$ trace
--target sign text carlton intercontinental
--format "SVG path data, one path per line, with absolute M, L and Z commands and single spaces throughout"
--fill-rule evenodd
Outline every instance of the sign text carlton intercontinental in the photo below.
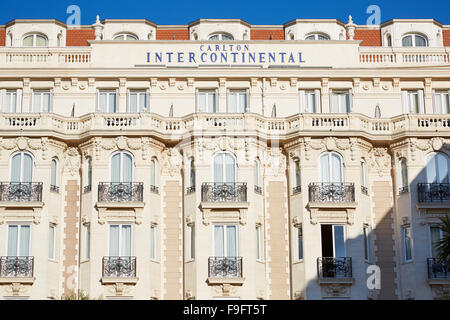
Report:
M 396 19 L 369 26 L 331 19 L 295 20 L 279 25 L 254 25 L 238 19 L 201 19 L 185 25 L 157 25 L 147 19 L 98 19 L 92 25 L 70 26 L 56 20 L 13 20 L 0 27 L 0 299 L 58 299 L 72 296 L 109 299 L 261 299 L 442 299 L 450 294 L 450 271 L 436 244 L 444 237 L 441 218 L 450 215 L 450 26 L 432 19 Z

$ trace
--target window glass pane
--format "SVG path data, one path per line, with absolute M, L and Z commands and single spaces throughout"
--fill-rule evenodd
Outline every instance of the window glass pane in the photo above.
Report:
M 116 94 L 114 93 L 109 93 L 108 95 L 109 103 L 109 107 L 108 112 L 113 113 L 117 112 L 116 111 Z
M 127 257 L 131 256 L 131 225 L 122 225 L 122 229 L 121 246 L 121 256 L 123 256 Z
M 361 184 L 364 188 L 366 185 L 365 168 L 365 162 L 362 161 L 361 163 L 360 170 L 361 171 L 360 174 Z
M 51 185 L 56 186 L 57 186 L 57 165 L 56 160 L 53 159 L 51 163 Z
M 49 259 L 54 259 L 55 257 L 55 236 L 55 228 L 54 226 L 50 226 L 49 229 Z
M 326 183 L 330 182 L 330 175 L 329 158 L 329 154 L 323 154 L 320 158 L 320 179 L 322 183 Z
M 20 228 L 20 243 L 19 256 L 25 257 L 29 256 L 30 236 L 30 226 L 28 225 L 21 225 Z
M 23 46 L 33 46 L 33 35 L 28 35 L 30 36 L 25 37 L 23 41 Z
M 242 92 L 240 93 L 239 94 L 239 108 L 238 112 L 242 113 L 245 112 L 246 112 L 247 106 L 247 97 L 246 93 Z
M 14 155 L 11 160 L 11 182 L 20 182 L 21 180 L 21 153 L 18 153 Z
M 233 40 L 233 37 L 230 36 L 225 34 L 222 34 L 222 40 Z
M 216 96 L 214 92 L 209 92 L 208 95 L 208 112 L 213 113 L 217 112 L 216 111 Z
M 195 187 L 195 165 L 194 160 L 191 160 L 190 165 L 190 185 L 191 187 Z
M 420 36 L 416 35 L 415 38 L 415 46 L 418 47 L 426 47 L 427 45 L 426 39 Z
M 137 104 L 137 94 L 135 93 L 130 93 L 130 104 L 129 108 L 130 108 L 129 112 L 134 113 L 136 113 L 138 111 Z
M 438 257 L 438 250 L 436 247 L 438 244 L 441 238 L 441 231 L 439 227 L 431 226 L 430 228 L 431 246 L 431 252 L 432 256 L 430 256 L 434 258 Z
M 434 98 L 434 112 L 437 114 L 441 114 L 443 109 L 442 106 L 442 93 L 435 93 Z
M 8 239 L 7 256 L 17 256 L 18 244 L 18 228 L 20 228 L 16 225 L 11 225 L 9 226 L 8 227 Z
M 340 112 L 339 101 L 339 95 L 335 93 L 332 94 L 331 105 L 331 112 L 334 113 L 338 113 Z
M 123 169 L 122 178 L 122 182 L 128 183 L 133 181 L 132 172 L 133 164 L 133 160 L 131 156 L 129 154 L 123 153 L 123 166 L 122 171 Z
M 83 225 L 84 243 L 83 251 L 84 259 L 89 259 L 90 257 L 90 225 Z
M 207 112 L 207 93 L 205 92 L 199 92 L 198 95 L 198 111 L 201 112 Z
M 110 228 L 110 232 L 109 237 L 110 235 L 109 248 L 109 256 L 111 256 L 115 257 L 119 256 L 119 226 L 117 225 L 111 225 Z
M 404 244 L 404 249 L 405 259 L 406 261 L 411 260 L 412 256 L 411 255 L 411 242 L 410 227 L 405 227 L 403 228 Z
M 438 154 L 436 158 L 437 159 L 438 175 L 438 182 L 441 183 L 446 183 L 448 180 L 448 158 L 445 156 L 441 154 Z
M 257 260 L 260 260 L 261 258 L 261 253 L 260 255 L 261 249 L 261 243 L 260 245 L 261 237 L 261 227 L 257 226 L 259 227 L 256 227 L 256 246 L 257 244 L 256 251 L 256 256 Z
M 107 111 L 107 93 L 103 92 L 102 92 L 100 93 L 99 94 L 99 108 L 101 111 L 102 112 L 106 113 Z
M 34 92 L 33 95 L 33 112 L 37 113 L 41 112 L 41 106 L 42 94 L 38 92 Z
M 147 104 L 147 100 L 146 96 L 147 94 L 143 92 L 139 93 L 139 105 L 137 111 L 137 112 L 141 112 L 148 107 L 145 105 Z
M 111 159 L 111 182 L 115 183 L 119 183 L 120 181 L 120 158 L 121 154 L 120 153 L 116 153 Z
M 318 40 L 329 40 L 329 37 L 328 37 L 324 35 L 319 34 L 318 36 Z
M 345 243 L 344 236 L 344 226 L 335 226 L 333 227 L 334 233 L 334 247 L 335 251 L 334 253 L 336 258 L 341 257 L 346 257 Z
M 433 183 L 437 182 L 437 178 L 435 154 L 433 154 L 428 156 L 426 168 L 427 180 L 428 183 Z
M 229 108 L 228 112 L 231 113 L 236 113 L 237 111 L 237 106 L 238 100 L 237 93 L 233 92 L 230 92 L 229 97 Z
M 124 40 L 125 38 L 125 36 L 123 35 L 119 35 L 115 37 L 114 40 Z
M 215 257 L 224 257 L 224 227 L 222 226 L 214 226 L 214 253 Z
M 49 92 L 46 92 L 42 93 L 42 101 L 43 99 L 42 110 L 44 112 L 49 112 L 50 110 L 50 94 Z
M 29 154 L 25 153 L 23 155 L 23 166 L 22 170 L 23 170 L 22 178 L 22 182 L 32 182 L 32 176 L 33 164 L 33 160 L 31 156 Z
M 234 183 L 235 181 L 235 162 L 234 157 L 229 154 L 226 154 L 225 156 L 226 168 L 226 182 L 230 183 Z
M 341 164 L 341 160 L 339 156 L 335 154 L 333 154 L 331 155 L 332 167 L 332 176 L 333 180 L 332 182 L 340 183 L 343 181 L 342 176 Z
M 298 237 L 297 241 L 298 251 L 298 258 L 299 260 L 303 259 L 303 241 L 302 228 L 297 228 L 297 233 Z
M 152 224 L 150 231 L 151 236 L 150 253 L 150 257 L 151 259 L 155 259 L 156 258 L 155 256 L 156 252 L 155 247 L 155 242 L 156 238 L 155 233 L 156 230 L 154 229 L 157 228 L 153 225 Z
M 190 226 L 190 258 L 195 258 L 195 226 L 191 225 L 193 226 Z
M 92 184 L 92 171 L 91 158 L 88 158 L 87 163 L 87 185 L 91 186 Z
M 215 156 L 214 161 L 214 182 L 216 183 L 220 183 L 224 182 L 223 169 L 224 165 L 223 154 L 219 154 Z
M 300 165 L 299 161 L 295 161 L 295 182 L 297 187 L 301 185 L 300 169 Z
M 402 46 L 405 47 L 412 47 L 413 43 L 412 42 L 412 36 L 410 35 L 411 36 L 407 36 L 402 39 Z
M 307 37 L 306 36 L 305 40 L 315 40 L 315 35 L 311 35 Z
M 237 255 L 237 238 L 236 226 L 227 226 L 227 257 L 236 257 Z
M 214 35 L 210 37 L 209 40 L 219 40 L 219 35 Z
M 47 45 L 46 40 L 46 38 L 40 35 L 36 35 L 36 46 L 45 46 Z

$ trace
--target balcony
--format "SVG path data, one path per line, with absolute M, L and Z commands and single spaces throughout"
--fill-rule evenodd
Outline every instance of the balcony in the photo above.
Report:
M 143 202 L 143 183 L 117 183 L 101 182 L 98 187 L 98 198 L 99 202 Z
M 428 258 L 427 261 L 428 275 L 428 279 L 430 283 L 435 283 L 441 281 L 443 281 L 447 283 L 450 283 L 450 259 L 442 260 L 441 262 L 439 259 L 435 258 Z
M 108 256 L 104 256 L 102 263 L 102 284 L 125 283 L 131 283 L 135 284 L 138 279 L 136 276 L 136 257 L 128 256 L 129 257 Z
M 0 284 L 10 284 L 19 283 L 32 284 L 35 279 L 33 275 L 34 267 L 34 257 L 26 256 L 19 257 L 13 256 L 4 256 L 0 258 Z
M 202 192 L 201 197 L 203 202 L 211 202 L 215 203 L 222 202 L 228 203 L 233 202 L 247 202 L 247 183 L 203 183 L 201 188 Z
M 309 186 L 309 201 L 315 203 L 351 203 L 355 202 L 355 189 L 353 183 L 311 183 Z
M 399 48 L 389 47 L 359 47 L 360 57 L 360 64 L 363 66 L 377 67 L 390 66 L 409 66 L 432 65 L 446 65 L 450 64 L 449 54 L 445 48 L 436 48 L 426 47 L 422 48 L 416 47 L 403 47 Z
M 25 182 L 21 183 L 17 182 L 0 182 L 0 202 L 42 202 L 42 188 L 43 186 L 42 182 Z
M 337 258 L 329 257 L 319 257 L 317 260 L 317 267 L 318 277 L 319 283 L 353 283 L 352 268 L 352 257 L 341 257 Z
M 242 257 L 210 257 L 208 260 L 208 283 L 212 285 L 217 284 L 222 284 L 226 283 L 240 285 L 244 282 L 242 264 Z
M 441 203 L 446 202 L 446 203 L 450 202 L 450 183 L 418 183 L 418 203 Z

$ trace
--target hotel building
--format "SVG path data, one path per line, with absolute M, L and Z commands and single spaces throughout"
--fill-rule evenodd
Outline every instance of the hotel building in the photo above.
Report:
M 56 20 L 13 20 L 0 28 L 0 299 L 57 299 L 81 290 L 92 298 L 125 299 L 440 299 L 450 294 L 450 271 L 436 259 L 435 242 L 442 236 L 438 219 L 450 213 L 449 159 L 450 155 L 450 27 L 433 20 L 393 20 L 370 26 L 354 24 L 350 16 L 347 24 L 337 20 L 294 20 L 282 25 L 253 25 L 238 19 L 201 19 L 186 25 L 159 25 L 147 20 L 98 20 L 93 25 L 71 26 Z

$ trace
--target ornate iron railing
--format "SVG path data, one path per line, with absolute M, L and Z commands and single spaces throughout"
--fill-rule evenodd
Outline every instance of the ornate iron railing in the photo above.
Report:
M 42 201 L 42 189 L 43 185 L 42 182 L 0 182 L 0 201 L 25 202 L 38 202 Z
M 301 193 L 301 186 L 297 186 L 293 187 L 293 195 L 300 193 Z
M 203 202 L 247 202 L 247 183 L 203 183 L 201 189 L 202 194 L 201 194 Z
M 105 256 L 107 257 L 103 257 L 103 263 L 102 270 L 103 277 L 117 278 L 126 277 L 136 277 L 136 257 L 128 256 L 130 257 Z
M 450 183 L 418 183 L 418 202 L 450 202 Z
M 50 186 L 50 191 L 57 193 L 59 193 L 59 186 L 51 185 Z
M 399 194 L 401 194 L 408 193 L 409 191 L 409 187 L 407 186 L 402 186 L 404 187 L 400 187 L 399 190 Z
M 153 194 L 154 193 L 158 194 L 159 192 L 159 188 L 158 186 L 150 185 L 150 190 Z
M 319 257 L 317 260 L 317 270 L 319 278 L 352 278 L 352 261 L 351 257 L 340 257 L 336 258 L 330 257 Z
M 195 186 L 190 186 L 192 187 L 188 187 L 186 190 L 186 193 L 189 194 L 195 192 L 196 188 Z
M 427 260 L 428 272 L 428 278 L 431 279 L 450 279 L 450 263 L 449 259 L 443 260 L 441 260 L 437 258 L 428 258 Z
M 330 202 L 337 203 L 341 202 L 346 203 L 351 202 L 355 202 L 355 189 L 353 183 L 311 183 L 309 186 L 309 202 Z
M 365 186 L 361 186 L 361 193 L 365 195 L 368 195 L 368 188 Z
M 98 188 L 98 201 L 103 202 L 143 202 L 143 183 L 139 182 L 140 183 L 118 183 L 100 182 Z
M 91 192 L 92 190 L 92 185 L 86 185 L 84 188 L 84 193 Z
M 262 187 L 255 185 L 254 188 L 255 193 L 260 194 L 262 194 Z
M 33 277 L 34 257 L 30 256 L 22 256 L 18 257 L 14 256 L 5 256 L 0 258 L 0 277 Z
M 209 257 L 208 263 L 209 277 L 214 278 L 241 278 L 243 273 L 242 264 L 242 257 Z

